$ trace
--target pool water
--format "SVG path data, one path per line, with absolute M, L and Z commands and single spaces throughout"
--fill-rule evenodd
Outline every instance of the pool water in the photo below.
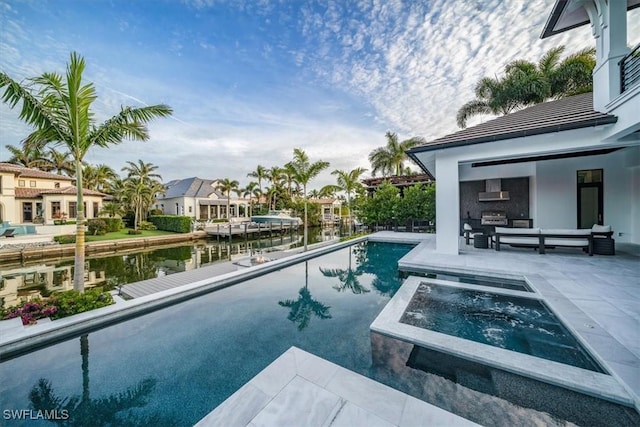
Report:
M 369 326 L 402 283 L 397 270 L 397 261 L 412 249 L 411 245 L 368 242 L 356 244 L 245 282 L 3 362 L 0 366 L 0 408 L 11 410 L 55 408 L 53 398 L 63 399 L 57 409 L 68 409 L 76 425 L 193 425 L 286 350 L 293 345 L 361 374 L 371 376 L 371 346 Z M 10 425 L 33 425 L 34 421 L 11 421 Z
M 546 306 L 543 302 L 537 299 L 506 295 L 425 282 L 420 284 L 399 322 L 446 334 L 562 363 L 597 372 L 604 373 L 602 369 L 567 329 Z

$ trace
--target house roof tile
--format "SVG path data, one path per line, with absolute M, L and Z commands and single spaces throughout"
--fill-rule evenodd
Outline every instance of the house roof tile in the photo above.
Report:
M 0 162 L 0 172 L 10 173 L 14 173 L 16 176 L 28 178 L 40 178 L 53 179 L 63 181 L 72 181 L 75 179 L 70 177 L 66 176 L 43 171 L 37 169 L 29 168 L 19 165 L 4 162 Z
M 168 199 L 178 197 L 189 197 L 208 198 L 211 194 L 215 194 L 219 198 L 225 197 L 220 192 L 215 190 L 215 184 L 217 180 L 200 179 L 196 177 L 171 181 L 166 184 L 166 190 L 165 194 L 162 198 Z
M 543 103 L 505 115 L 478 125 L 464 129 L 459 131 L 420 145 L 408 151 L 410 155 L 421 152 L 474 144 L 510 139 L 534 135 L 615 123 L 618 119 L 614 115 L 598 112 L 593 109 L 593 93 L 586 93 L 553 101 Z

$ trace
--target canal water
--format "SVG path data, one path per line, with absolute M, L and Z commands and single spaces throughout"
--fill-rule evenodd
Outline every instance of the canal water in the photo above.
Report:
M 191 270 L 217 263 L 232 260 L 246 256 L 276 250 L 284 250 L 302 246 L 303 237 L 302 232 L 269 235 L 263 236 L 259 239 L 247 240 L 243 238 L 235 238 L 230 243 L 228 239 L 212 239 L 178 243 L 171 245 L 123 251 L 123 253 L 95 254 L 85 260 L 85 288 L 100 286 L 107 291 L 125 284 Z M 39 260 L 26 264 L 0 265 L 0 307 L 10 307 L 24 300 L 32 300 L 47 296 L 51 293 L 73 289 L 73 257 L 63 259 Z M 340 238 L 341 232 L 339 228 L 309 229 L 308 244 Z

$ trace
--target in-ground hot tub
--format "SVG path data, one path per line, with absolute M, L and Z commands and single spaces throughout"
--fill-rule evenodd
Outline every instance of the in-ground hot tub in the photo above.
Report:
M 412 395 L 448 409 L 448 396 L 470 394 L 481 400 L 483 395 L 493 395 L 519 406 L 536 409 L 581 425 L 597 424 L 603 420 L 622 425 L 640 423 L 640 417 L 633 407 L 633 400 L 623 386 L 615 380 L 537 293 L 511 289 L 424 277 L 410 276 L 371 325 L 372 360 L 374 369 L 387 368 L 392 376 L 412 384 Z

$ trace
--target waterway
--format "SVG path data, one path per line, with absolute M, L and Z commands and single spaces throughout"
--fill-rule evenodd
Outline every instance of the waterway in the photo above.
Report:
M 301 232 L 260 237 L 260 239 L 248 240 L 237 238 L 232 240 L 216 238 L 149 248 L 122 251 L 122 253 L 96 254 L 86 258 L 85 265 L 85 287 L 89 288 L 99 286 L 106 290 L 116 289 L 120 285 L 182 272 L 259 253 L 264 253 L 274 250 L 284 250 L 301 246 L 303 237 Z M 0 265 L 0 307 L 9 307 L 17 304 L 21 301 L 41 298 L 57 292 L 73 289 L 73 257 L 63 259 L 39 260 L 25 264 Z M 337 227 L 323 229 L 309 229 L 308 244 L 339 238 L 342 232 Z

